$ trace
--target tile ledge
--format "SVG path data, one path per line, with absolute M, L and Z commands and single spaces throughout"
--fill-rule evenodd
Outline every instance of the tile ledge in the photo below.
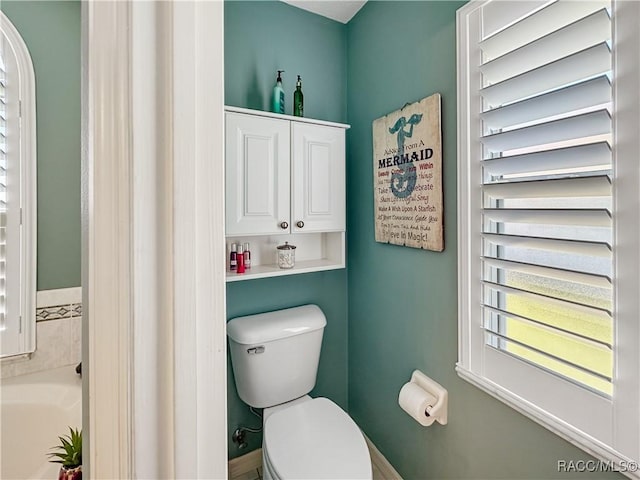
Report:
M 82 302 L 82 287 L 73 287 L 69 288 L 42 290 L 36 292 L 36 308 L 73 304 Z

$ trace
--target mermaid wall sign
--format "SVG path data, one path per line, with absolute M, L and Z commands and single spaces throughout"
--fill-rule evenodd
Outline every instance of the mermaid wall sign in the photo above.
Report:
M 375 241 L 437 251 L 444 249 L 443 234 L 442 155 L 441 138 L 441 96 L 437 93 L 373 121 L 373 156 L 375 216 Z

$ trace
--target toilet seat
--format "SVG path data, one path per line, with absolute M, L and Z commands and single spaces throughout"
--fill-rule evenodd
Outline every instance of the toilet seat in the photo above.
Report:
M 264 429 L 264 449 L 274 475 L 282 479 L 371 479 L 372 475 L 370 458 L 364 437 L 355 423 L 339 406 L 325 398 L 316 398 L 276 412 L 266 419 Z

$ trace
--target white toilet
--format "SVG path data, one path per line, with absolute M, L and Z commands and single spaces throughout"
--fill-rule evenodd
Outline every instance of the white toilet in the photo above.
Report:
M 235 381 L 239 397 L 250 406 L 264 408 L 263 423 L 263 470 L 265 479 L 343 479 L 372 479 L 370 455 L 362 433 L 353 421 L 338 405 L 325 398 L 312 398 L 307 395 L 315 385 L 322 339 L 326 318 L 317 305 L 305 306 L 231 319 L 227 326 Z

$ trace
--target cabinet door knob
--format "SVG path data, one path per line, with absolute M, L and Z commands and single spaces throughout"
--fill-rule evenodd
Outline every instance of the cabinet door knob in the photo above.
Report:
M 304 226 L 304 222 L 302 221 L 298 221 L 296 224 L 298 228 L 303 228 Z
M 281 229 L 288 229 L 289 226 L 287 222 L 285 221 L 281 222 L 280 225 Z

